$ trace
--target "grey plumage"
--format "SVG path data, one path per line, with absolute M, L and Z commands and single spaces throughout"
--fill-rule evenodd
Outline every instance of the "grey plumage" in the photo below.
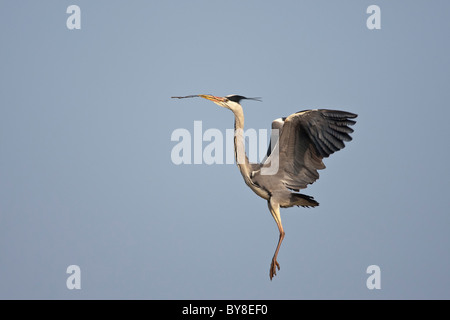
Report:
M 318 170 L 323 170 L 325 166 L 322 160 L 345 147 L 344 143 L 352 140 L 350 134 L 354 130 L 349 127 L 357 123 L 353 120 L 357 115 L 349 112 L 334 110 L 321 109 L 300 111 L 284 118 L 275 119 L 272 123 L 272 132 L 278 131 L 278 140 L 273 134 L 266 158 L 259 164 L 250 164 L 245 153 L 245 149 L 243 140 L 244 116 L 240 101 L 246 99 L 259 101 L 259 98 L 248 98 L 237 95 L 218 97 L 210 95 L 195 95 L 183 97 L 172 97 L 179 98 L 201 97 L 212 101 L 220 106 L 230 109 L 235 114 L 235 138 L 234 142 L 236 161 L 245 182 L 256 194 L 267 200 L 269 209 L 278 226 L 280 235 L 276 250 L 271 262 L 269 275 L 271 280 L 276 274 L 276 270 L 280 268 L 276 258 L 285 234 L 281 223 L 280 208 L 286 208 L 294 206 L 311 207 L 320 205 L 313 197 L 298 193 L 302 189 L 315 182 L 319 177 Z M 270 171 L 273 167 L 277 170 Z

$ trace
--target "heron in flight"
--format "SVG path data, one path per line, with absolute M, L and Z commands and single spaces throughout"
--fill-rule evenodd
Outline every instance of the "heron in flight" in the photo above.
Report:
M 185 98 L 200 97 L 211 101 L 220 106 L 231 110 L 235 117 L 235 125 L 234 146 L 236 162 L 246 184 L 259 196 L 267 200 L 269 210 L 275 221 L 279 230 L 279 240 L 271 262 L 269 274 L 271 281 L 280 267 L 277 258 L 281 244 L 285 236 L 280 215 L 280 208 L 286 208 L 295 206 L 314 207 L 320 205 L 313 197 L 299 193 L 299 189 L 305 189 L 307 185 L 315 182 L 319 177 L 318 170 L 326 168 L 322 160 L 337 151 L 345 147 L 344 141 L 352 141 L 350 134 L 354 131 L 350 126 L 356 123 L 353 119 L 358 116 L 353 113 L 336 110 L 318 109 L 301 111 L 282 118 L 277 119 L 272 122 L 272 132 L 270 145 L 265 158 L 260 164 L 250 163 L 245 152 L 245 148 L 243 132 L 244 124 L 244 116 L 242 107 L 240 103 L 243 100 L 259 100 L 259 98 L 248 98 L 238 95 L 230 95 L 223 97 L 208 95 L 192 95 L 183 97 L 171 97 L 180 99 Z M 274 138 L 273 132 L 278 132 L 278 139 Z

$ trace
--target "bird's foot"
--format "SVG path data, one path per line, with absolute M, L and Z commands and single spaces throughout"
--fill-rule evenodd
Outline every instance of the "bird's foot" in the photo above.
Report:
M 273 258 L 271 263 L 270 270 L 270 279 L 271 281 L 273 277 L 276 276 L 276 269 L 280 270 L 280 266 L 276 259 L 274 258 Z

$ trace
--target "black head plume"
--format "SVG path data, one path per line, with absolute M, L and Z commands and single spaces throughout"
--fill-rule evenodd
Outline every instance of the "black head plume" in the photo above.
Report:
M 224 98 L 226 98 L 231 101 L 238 103 L 240 103 L 240 101 L 246 99 L 246 100 L 250 100 L 261 101 L 261 97 L 249 98 L 239 95 L 229 95 Z

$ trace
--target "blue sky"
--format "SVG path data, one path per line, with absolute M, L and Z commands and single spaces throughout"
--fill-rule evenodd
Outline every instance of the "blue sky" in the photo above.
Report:
M 446 1 L 277 1 L 207 1 L 171 2 L 141 1 L 1 1 L 0 12 L 0 298 L 41 299 L 450 299 L 449 252 L 450 237 L 448 147 L 450 48 L 448 40 L 450 4 Z M 247 128 L 269 129 L 272 120 L 308 108 L 341 109 L 359 114 L 351 144 L 324 161 L 327 167 L 318 181 L 303 191 L 321 203 L 316 209 L 286 208 L 281 213 L 286 236 L 279 254 L 280 272 L 269 282 L 270 262 L 279 234 L 265 202 L 248 189 L 235 165 L 176 165 L 171 161 L 172 131 L 181 128 L 193 131 L 194 121 L 202 121 L 203 130 L 214 127 L 222 132 L 233 127 L 233 114 L 204 99 L 173 100 L 169 97 L 205 93 L 221 96 L 234 93 L 252 97 L 262 97 L 263 102 L 243 102 Z M 366 267 L 376 264 L 381 269 L 381 290 L 366 289 Z M 81 8 L 81 30 L 68 30 L 66 8 L 73 3 Z M 381 30 L 368 30 L 366 8 L 374 3 L 381 8 Z M 81 290 L 67 290 L 67 266 L 77 264 L 81 271 Z

